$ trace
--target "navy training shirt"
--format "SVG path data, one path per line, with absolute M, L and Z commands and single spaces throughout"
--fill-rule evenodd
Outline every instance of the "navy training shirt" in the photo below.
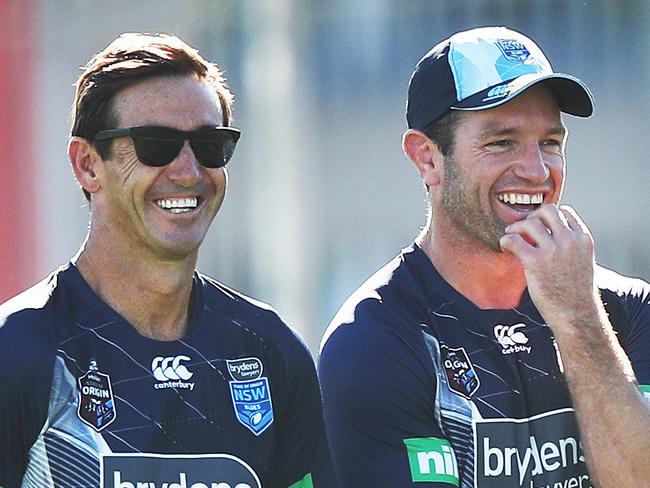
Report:
M 57 488 L 163 486 L 238 488 L 302 488 L 330 486 L 327 444 L 322 420 L 321 399 L 313 361 L 304 343 L 269 307 L 244 296 L 200 274 L 194 275 L 191 312 L 187 337 L 172 342 L 157 341 L 140 335 L 127 321 L 97 297 L 71 263 L 0 307 L 0 487 Z
M 422 250 L 414 244 L 385 266 L 349 298 L 334 319 L 324 338 L 319 364 L 325 416 L 335 467 L 343 487 L 401 488 L 406 487 L 478 487 L 482 488 L 567 486 L 587 488 L 591 486 L 580 443 L 580 437 L 567 385 L 558 362 L 558 352 L 551 329 L 546 325 L 526 292 L 519 307 L 503 310 L 481 310 L 450 286 L 438 273 Z M 650 382 L 650 285 L 598 267 L 597 282 L 610 319 L 633 366 L 642 390 L 648 393 Z

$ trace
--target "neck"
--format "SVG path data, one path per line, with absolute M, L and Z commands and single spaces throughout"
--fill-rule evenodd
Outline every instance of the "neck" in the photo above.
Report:
M 442 277 L 456 290 L 481 309 L 506 309 L 518 306 L 526 287 L 526 282 L 523 268 L 519 260 L 511 254 L 492 250 L 486 247 L 449 237 L 448 233 L 436 232 L 430 224 L 416 240 Z
M 121 315 L 143 336 L 164 341 L 177 340 L 186 334 L 189 315 L 190 300 L 193 282 L 192 278 L 196 263 L 196 253 L 182 260 L 163 260 L 119 248 L 119 244 L 105 240 L 94 239 L 91 233 L 73 261 L 83 277 L 98 296 Z

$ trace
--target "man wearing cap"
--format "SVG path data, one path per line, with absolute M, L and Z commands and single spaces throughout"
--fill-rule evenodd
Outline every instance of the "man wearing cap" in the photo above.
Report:
M 124 34 L 91 59 L 78 80 L 68 149 L 73 171 L 91 206 L 88 237 L 75 258 L 39 283 L 0 306 L 0 488 L 174 487 L 179 488 L 296 488 L 329 487 L 328 453 L 315 365 L 305 344 L 274 310 L 196 271 L 198 250 L 226 195 L 227 168 L 240 132 L 231 126 L 233 97 L 219 68 L 176 36 Z
M 592 96 L 583 83 L 570 75 L 555 73 L 539 48 L 528 38 L 509 29 L 492 27 L 460 32 L 434 47 L 418 64 L 410 80 L 403 150 L 420 174 L 427 188 L 430 207 L 427 225 L 415 241 L 353 294 L 335 317 L 323 341 L 319 369 L 325 404 L 325 416 L 336 466 L 343 486 L 386 487 L 625 487 L 645 485 L 650 478 L 650 406 L 643 392 L 650 390 L 650 284 L 616 274 L 594 264 L 594 243 L 586 226 L 571 207 L 559 204 L 564 182 L 566 130 L 559 112 L 587 118 L 592 112 Z

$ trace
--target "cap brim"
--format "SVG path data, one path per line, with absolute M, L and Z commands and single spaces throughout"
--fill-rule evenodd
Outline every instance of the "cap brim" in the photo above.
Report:
M 581 117 L 590 117 L 593 113 L 593 96 L 585 84 L 578 79 L 570 75 L 560 73 L 545 74 L 534 74 L 524 75 L 512 80 L 488 88 L 454 104 L 451 108 L 458 110 L 482 110 L 492 108 L 504 104 L 529 88 L 542 82 L 550 88 L 554 94 L 562 112 Z

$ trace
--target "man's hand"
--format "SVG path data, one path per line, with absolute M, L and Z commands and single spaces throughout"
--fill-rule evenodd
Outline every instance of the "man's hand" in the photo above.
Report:
M 577 313 L 583 317 L 598 314 L 599 300 L 594 283 L 595 260 L 593 239 L 587 227 L 571 207 L 546 204 L 524 219 L 508 226 L 500 242 L 502 249 L 517 256 L 523 265 L 530 295 L 536 306 L 548 324 L 554 329 L 562 324 L 573 323 Z
M 630 361 L 619 343 L 595 286 L 595 264 L 593 239 L 585 224 L 569 206 L 544 205 L 524 220 L 509 225 L 500 242 L 502 249 L 515 255 L 523 265 L 530 295 L 542 316 L 553 332 L 564 364 L 564 371 L 578 422 L 592 486 L 603 488 L 616 488 L 645 486 L 650 477 L 650 464 L 646 461 L 650 448 L 650 406 L 639 391 Z

